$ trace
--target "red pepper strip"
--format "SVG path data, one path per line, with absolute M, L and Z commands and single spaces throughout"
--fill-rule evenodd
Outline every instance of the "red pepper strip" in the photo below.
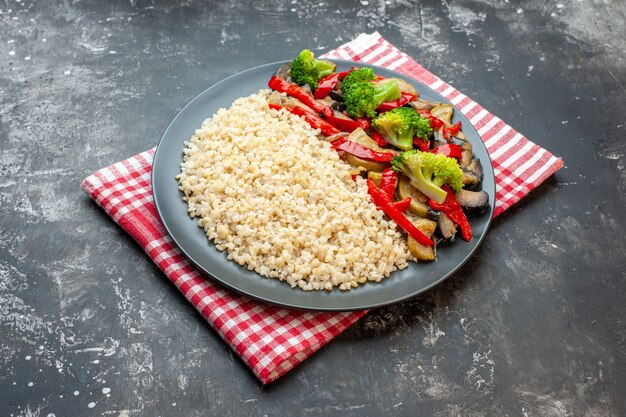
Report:
M 456 199 L 452 190 L 447 185 L 442 187 L 447 193 L 446 198 L 442 204 L 439 204 L 431 199 L 428 200 L 430 207 L 434 210 L 442 211 L 456 224 L 460 227 L 463 239 L 469 242 L 472 238 L 472 232 L 470 224 L 461 206 Z
M 358 69 L 358 67 L 353 66 L 350 70 L 338 73 L 339 79 L 340 81 L 344 79 L 348 74 L 354 70 Z
M 394 154 L 387 152 L 377 152 L 356 142 L 344 138 L 340 138 L 331 142 L 331 146 L 338 151 L 343 151 L 360 158 L 377 162 L 389 162 L 394 158 Z
M 287 109 L 292 113 L 299 116 L 303 116 L 305 120 L 311 127 L 315 129 L 319 128 L 322 134 L 326 136 L 331 136 L 342 132 L 324 120 L 320 117 L 309 112 L 298 106 L 295 106 L 291 109 Z
M 362 124 L 357 120 L 347 119 L 328 114 L 324 117 L 329 123 L 338 129 L 345 132 L 351 132 L 358 128 L 362 128 Z
M 456 135 L 460 130 L 461 128 L 461 123 L 460 121 L 456 123 L 456 124 L 449 128 L 448 127 L 444 127 L 443 132 L 443 136 L 446 140 L 450 140 L 452 136 Z
M 433 246 L 433 241 L 413 225 L 409 220 L 392 202 L 388 195 L 383 191 L 377 188 L 371 178 L 367 178 L 368 191 L 375 205 L 382 209 L 384 213 L 392 219 L 397 225 L 403 229 L 420 244 L 427 246 Z
M 388 144 L 387 140 L 379 133 L 376 131 L 371 131 L 373 132 L 369 135 L 380 147 L 384 146 Z
M 430 141 L 418 137 L 414 137 L 413 142 L 414 146 L 421 151 L 425 152 L 429 151 L 430 145 Z
M 449 143 L 450 144 L 441 145 L 431 150 L 432 153 L 441 154 L 445 155 L 447 157 L 452 157 L 458 160 L 462 159 L 462 150 L 460 146 L 455 144 Z
M 411 201 L 411 197 L 406 197 L 405 199 L 394 202 L 393 204 L 396 208 L 402 212 L 406 212 L 409 209 Z
M 433 116 L 431 114 L 430 110 L 418 110 L 418 113 L 423 117 L 429 118 L 431 127 L 434 130 L 438 131 L 445 123 L 441 120 L 440 119 Z
M 339 74 L 335 73 L 336 74 L 331 74 L 321 79 L 320 80 L 316 89 L 313 95 L 314 99 L 322 99 L 328 96 L 333 89 L 339 81 Z
M 430 125 L 432 129 L 438 131 L 443 125 L 444 127 L 444 122 L 441 120 L 431 115 L 429 117 L 430 121 Z
M 388 195 L 391 200 L 394 194 L 397 180 L 397 173 L 390 168 L 385 168 L 382 173 L 380 184 L 380 189 Z
M 366 117 L 362 117 L 364 118 L 356 118 L 356 120 L 360 125 L 360 126 L 363 130 L 367 130 L 371 125 L 371 120 Z
M 332 109 L 329 107 L 318 102 L 306 91 L 302 88 L 296 85 L 286 82 L 275 75 L 270 78 L 268 85 L 269 87 L 277 91 L 286 93 L 286 94 L 299 100 L 304 104 L 311 108 L 315 111 L 324 115 L 332 114 Z
M 401 93 L 401 98 L 397 100 L 388 102 L 384 102 L 379 105 L 376 110 L 382 113 L 393 109 L 401 107 L 417 98 L 417 95 L 412 94 L 404 92 Z

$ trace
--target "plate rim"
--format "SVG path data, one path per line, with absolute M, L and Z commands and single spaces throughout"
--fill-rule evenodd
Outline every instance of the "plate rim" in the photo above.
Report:
M 346 307 L 335 307 L 305 306 L 268 298 L 249 293 L 224 279 L 214 275 L 203 265 L 195 260 L 177 240 L 163 214 L 163 209 L 159 202 L 158 193 L 158 177 L 154 174 L 159 158 L 159 150 L 169 132 L 179 117 L 208 91 L 236 77 L 268 67 L 278 68 L 291 60 L 286 60 L 258 65 L 235 73 L 212 84 L 194 97 L 176 113 L 163 132 L 156 147 L 152 163 L 151 180 L 151 185 L 153 192 L 153 199 L 158 216 L 172 241 L 188 260 L 205 275 L 222 285 L 235 291 L 239 294 L 273 305 L 303 311 L 338 312 L 354 311 L 378 308 L 397 303 L 421 294 L 440 284 L 449 278 L 464 266 L 480 247 L 489 231 L 493 218 L 496 200 L 496 180 L 491 157 L 480 135 L 468 118 L 452 103 L 440 93 L 422 82 L 408 75 L 383 67 L 362 62 L 337 59 L 328 59 L 339 65 L 363 66 L 396 74 L 418 84 L 417 88 L 425 88 L 440 96 L 448 103 L 452 105 L 453 109 L 469 122 L 470 129 L 474 131 L 485 151 L 488 161 L 480 160 L 484 170 L 485 163 L 489 162 L 489 170 L 493 179 L 493 187 L 488 192 L 493 198 L 493 202 L 486 211 L 479 216 L 488 216 L 483 233 L 478 237 L 474 247 L 461 259 L 456 266 L 448 271 L 435 281 L 415 291 L 384 301 Z M 270 279 L 259 274 L 254 271 L 250 271 L 262 279 Z M 340 290 L 335 288 L 331 291 L 318 291 L 327 294 Z M 399 270 L 393 272 L 381 282 L 391 278 Z M 367 281 L 364 285 L 375 285 L 380 283 Z M 214 242 L 206 238 L 207 244 L 215 246 Z M 304 291 L 296 287 L 289 290 L 296 291 Z M 235 261 L 226 259 L 227 263 Z M 213 116 L 207 114 L 206 119 Z M 351 292 L 359 289 L 357 288 L 348 291 Z M 279 283 L 288 286 L 286 282 Z M 196 222 L 197 227 L 197 218 L 192 218 Z M 183 214 L 188 217 L 188 213 Z

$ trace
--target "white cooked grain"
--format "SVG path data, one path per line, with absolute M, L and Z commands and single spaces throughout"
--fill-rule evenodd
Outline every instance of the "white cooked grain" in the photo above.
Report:
M 348 172 L 350 168 L 326 142 L 318 139 L 319 130 L 314 130 L 302 119 L 287 112 L 268 109 L 268 90 L 263 90 L 256 94 L 236 100 L 230 109 L 221 109 L 211 118 L 207 119 L 186 144 L 181 171 L 177 178 L 191 217 L 199 217 L 199 224 L 218 249 L 228 253 L 228 258 L 264 276 L 279 279 L 304 290 L 331 290 L 334 286 L 346 290 L 368 281 L 380 281 L 397 269 L 404 269 L 410 256 L 404 237 L 397 231 L 394 221 L 387 221 L 370 200 L 365 180 L 357 176 L 356 184 Z

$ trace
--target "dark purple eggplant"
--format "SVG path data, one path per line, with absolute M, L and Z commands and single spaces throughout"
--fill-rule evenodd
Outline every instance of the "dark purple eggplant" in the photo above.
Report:
M 462 153 L 462 157 L 459 163 L 460 167 L 467 167 L 472 161 L 473 154 L 472 153 L 472 146 L 470 142 L 463 142 L 461 145 Z
M 455 196 L 460 205 L 467 211 L 476 212 L 481 212 L 485 210 L 488 206 L 489 202 L 489 195 L 484 191 L 472 191 L 463 189 L 459 192 L 455 193 Z
M 473 159 L 470 164 L 465 167 L 461 168 L 463 172 L 463 176 L 462 180 L 463 184 L 471 187 L 476 185 L 482 181 L 483 172 L 481 164 L 479 159 Z
M 450 240 L 454 240 L 457 231 L 457 227 L 448 216 L 444 212 L 440 212 L 438 225 L 440 234 L 442 235 L 444 239 Z
M 286 63 L 279 67 L 277 71 L 276 72 L 276 76 L 285 81 L 289 83 L 293 82 L 290 76 L 290 63 Z

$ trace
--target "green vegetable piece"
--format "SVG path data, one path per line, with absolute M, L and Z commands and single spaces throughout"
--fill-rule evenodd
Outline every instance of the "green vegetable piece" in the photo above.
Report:
M 401 93 L 398 84 L 396 80 L 390 79 L 391 80 L 374 83 L 370 81 L 352 82 L 348 84 L 346 90 L 342 83 L 342 91 L 347 112 L 351 117 L 375 117 L 376 113 L 376 108 L 382 103 L 386 101 L 393 101 L 401 98 Z
M 316 88 L 320 79 L 333 73 L 336 67 L 332 62 L 315 59 L 313 52 L 305 48 L 290 64 L 290 75 L 294 82 L 300 85 L 308 84 L 312 90 Z
M 412 185 L 433 200 L 440 204 L 445 201 L 447 194 L 441 187 L 446 184 L 450 186 L 453 190 L 458 192 L 462 189 L 463 185 L 462 181 L 463 173 L 458 164 L 457 160 L 441 154 L 437 154 L 415 150 L 410 150 L 401 153 L 392 160 L 392 169 L 404 173 L 410 180 Z
M 409 150 L 413 148 L 413 138 L 416 137 L 426 140 L 431 136 L 433 131 L 430 125 L 430 120 L 421 116 L 414 109 L 406 107 L 400 107 L 383 113 L 372 121 L 372 127 L 384 136 L 387 141 L 397 147 L 404 150 Z

